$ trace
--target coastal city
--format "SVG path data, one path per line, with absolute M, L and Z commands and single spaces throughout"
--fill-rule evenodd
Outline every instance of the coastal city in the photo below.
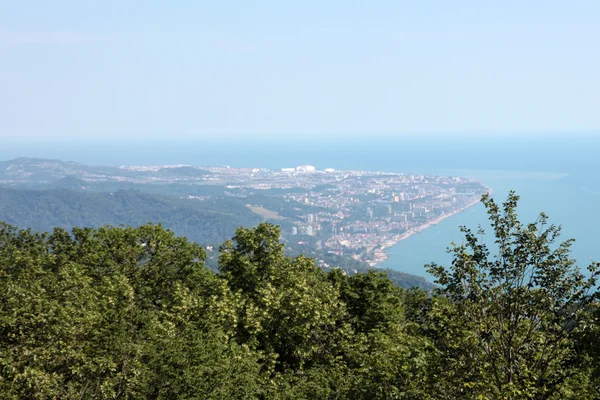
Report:
M 296 167 L 286 167 L 279 170 L 256 168 L 202 167 L 211 174 L 194 179 L 197 184 L 224 185 L 228 190 L 227 195 L 243 197 L 259 193 L 281 200 L 285 203 L 272 208 L 262 203 L 248 203 L 248 207 L 268 220 L 282 225 L 284 238 L 290 243 L 296 245 L 312 245 L 331 254 L 350 256 L 373 266 L 386 260 L 384 249 L 425 229 L 479 202 L 482 194 L 489 192 L 489 188 L 477 181 L 466 178 L 380 172 L 356 171 L 340 171 L 330 168 L 320 170 L 310 165 L 301 165 Z M 132 171 L 148 171 L 169 168 L 190 168 L 190 166 L 177 165 L 154 167 L 120 167 Z M 189 195 L 189 198 L 201 199 L 205 197 Z
M 316 247 L 336 255 L 348 255 L 373 266 L 386 260 L 384 249 L 449 217 L 479 202 L 482 195 L 490 190 L 479 182 L 459 177 L 449 177 L 361 171 L 337 171 L 333 169 L 317 170 L 314 166 L 303 165 L 293 168 L 283 168 L 279 171 L 257 169 L 245 170 L 227 168 L 211 170 L 223 178 L 236 177 L 238 187 L 257 190 L 288 189 L 288 193 L 283 192 L 281 196 L 287 203 L 311 207 L 313 211 L 301 215 L 284 235 L 294 244 L 313 242 Z M 247 205 L 254 210 L 274 219 L 283 218 L 258 205 Z
M 223 215 L 240 215 L 243 211 L 254 216 L 254 222 L 262 220 L 280 225 L 283 239 L 287 245 L 302 252 L 312 249 L 322 253 L 350 258 L 373 266 L 386 260 L 385 249 L 479 202 L 482 194 L 491 190 L 476 180 L 457 177 L 381 172 L 337 170 L 331 168 L 319 169 L 311 165 L 302 165 L 277 169 L 255 168 L 237 168 L 225 166 L 162 165 L 156 166 L 91 166 L 64 161 L 21 158 L 7 162 L 0 170 L 0 184 L 10 187 L 51 188 L 65 188 L 79 191 L 112 193 L 121 190 L 132 190 L 179 198 L 199 205 L 211 203 L 211 209 Z

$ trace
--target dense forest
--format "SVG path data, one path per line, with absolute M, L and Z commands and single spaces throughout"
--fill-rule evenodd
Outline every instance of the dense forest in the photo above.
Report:
M 569 255 L 570 241 L 560 242 L 560 228 L 549 223 L 544 213 L 531 224 L 520 223 L 516 213 L 518 197 L 512 193 L 502 205 L 485 196 L 483 200 L 489 215 L 496 246 L 486 246 L 481 239 L 482 232 L 463 227 L 464 244 L 453 246 L 454 260 L 450 266 L 428 265 L 429 272 L 436 277 L 437 288 L 430 291 L 398 288 L 384 273 L 371 272 L 351 276 L 336 268 L 323 272 L 310 257 L 285 255 L 278 227 L 264 222 L 253 228 L 238 228 L 233 238 L 221 244 L 216 274 L 205 265 L 206 254 L 201 246 L 157 225 L 61 229 L 44 234 L 0 224 L 0 392 L 2 399 L 227 399 L 592 399 L 600 397 L 600 310 L 596 293 L 597 263 L 582 274 Z
M 69 229 L 76 226 L 97 227 L 104 225 L 125 225 L 138 226 L 153 221 L 159 221 L 166 227 L 191 240 L 206 244 L 220 243 L 225 239 L 239 226 L 254 226 L 263 220 L 242 204 L 229 198 L 208 199 L 204 201 L 182 199 L 130 190 L 120 190 L 116 192 L 97 193 L 79 192 L 65 189 L 43 190 L 31 190 L 0 188 L 0 219 L 10 224 L 26 227 L 41 231 L 50 231 L 55 227 Z

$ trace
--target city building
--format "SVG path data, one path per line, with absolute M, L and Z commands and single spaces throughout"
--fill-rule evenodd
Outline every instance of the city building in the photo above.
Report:
M 421 216 L 426 214 L 427 212 L 427 211 L 426 207 L 414 207 L 413 210 L 414 214 L 417 215 Z
M 316 168 L 314 166 L 308 165 L 302 165 L 297 167 L 296 166 L 296 171 L 299 172 L 312 172 L 316 171 Z
M 397 222 L 407 222 L 408 220 L 407 215 L 405 214 L 397 214 L 392 217 L 392 221 Z

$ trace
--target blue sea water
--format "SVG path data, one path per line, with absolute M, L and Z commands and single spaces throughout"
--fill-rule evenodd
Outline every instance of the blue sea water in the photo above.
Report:
M 155 142 L 150 141 L 34 143 L 4 144 L 0 149 L 0 161 L 21 156 L 54 158 L 103 165 L 150 165 L 163 164 L 230 165 L 234 167 L 253 167 L 276 168 L 310 164 L 320 169 L 328 168 L 432 174 L 470 177 L 481 181 L 491 188 L 497 201 L 503 201 L 510 190 L 515 190 L 521 198 L 518 209 L 522 222 L 532 222 L 541 211 L 548 214 L 551 222 L 563 226 L 563 239 L 576 238 L 572 254 L 583 268 L 591 259 L 600 260 L 600 162 L 596 157 L 600 149 L 600 137 L 592 135 L 582 136 L 557 135 L 545 137 L 536 136 L 452 137 L 432 139 L 415 137 L 391 138 L 302 140 L 298 139 L 173 141 Z M 432 262 L 448 265 L 452 258 L 446 251 L 452 242 L 460 243 L 463 237 L 458 227 L 463 225 L 476 229 L 479 224 L 486 225 L 487 219 L 484 207 L 479 204 L 397 244 L 387 250 L 389 258 L 382 266 L 429 278 L 423 265 Z
M 461 171 L 440 171 L 440 175 L 448 174 L 470 177 L 480 180 L 493 190 L 495 201 L 502 202 L 510 190 L 515 190 L 520 197 L 518 212 L 521 222 L 534 222 L 541 212 L 545 212 L 549 217 L 549 222 L 562 226 L 561 239 L 576 238 L 571 254 L 578 260 L 579 266 L 583 269 L 593 260 L 600 261 L 599 231 L 600 223 L 600 194 L 590 192 L 583 187 L 570 185 L 567 176 L 560 174 L 533 173 L 524 171 L 509 171 L 463 170 Z M 441 250 L 449 247 L 452 242 L 459 244 L 464 240 L 458 226 L 466 226 L 474 230 L 480 225 L 488 231 L 486 243 L 491 246 L 491 230 L 487 222 L 487 214 L 483 204 L 479 204 L 397 244 L 388 250 L 389 259 L 382 266 L 399 270 L 433 279 L 425 271 L 424 264 L 432 262 L 448 266 L 451 262 L 453 256 Z

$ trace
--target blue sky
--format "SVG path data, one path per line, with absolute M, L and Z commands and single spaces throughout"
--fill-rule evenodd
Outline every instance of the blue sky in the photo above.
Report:
M 46 140 L 133 140 L 283 137 L 358 137 L 428 135 L 600 132 L 600 1 L 484 1 L 184 1 L 19 1 L 0 1 L 0 139 L 6 143 Z

